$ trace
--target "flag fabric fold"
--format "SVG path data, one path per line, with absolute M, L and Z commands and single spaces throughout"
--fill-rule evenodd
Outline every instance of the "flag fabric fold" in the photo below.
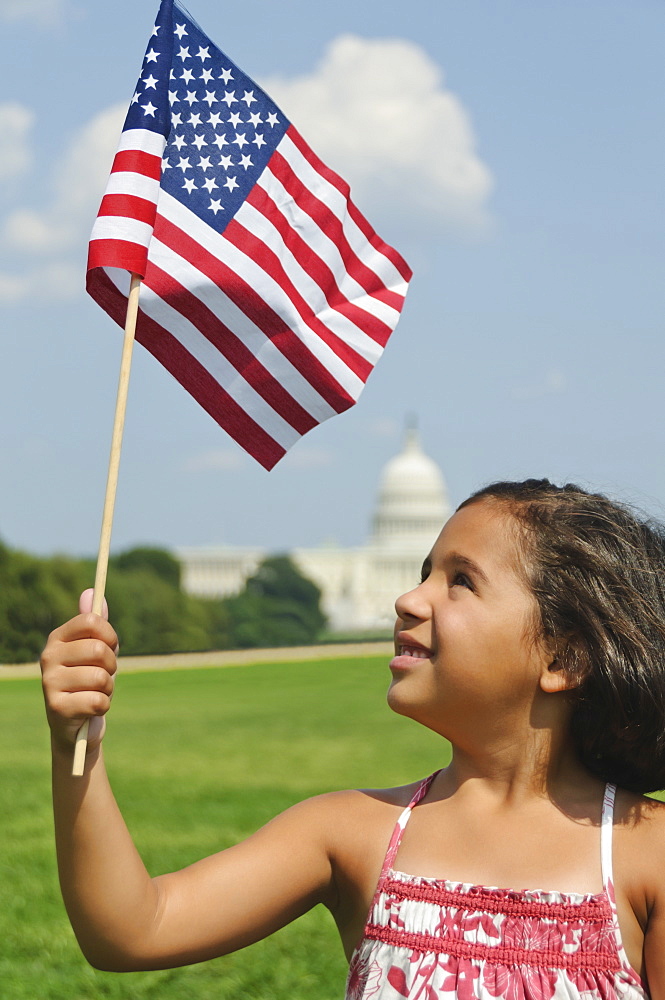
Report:
M 269 470 L 307 430 L 354 405 L 398 320 L 412 272 L 398 253 L 380 239 L 352 202 L 348 185 L 320 161 L 274 102 L 221 51 L 174 0 L 162 0 L 90 241 L 87 280 L 88 292 L 120 325 L 124 324 L 130 272 L 142 277 L 136 337 L 235 440 Z

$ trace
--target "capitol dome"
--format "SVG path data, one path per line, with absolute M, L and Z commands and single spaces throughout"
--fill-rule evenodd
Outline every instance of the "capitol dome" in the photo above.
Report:
M 443 477 L 436 463 L 423 452 L 417 430 L 410 427 L 406 433 L 404 446 L 401 452 L 386 464 L 381 477 L 377 505 L 372 524 L 371 544 L 381 548 L 419 553 L 421 559 L 428 552 L 451 512 Z

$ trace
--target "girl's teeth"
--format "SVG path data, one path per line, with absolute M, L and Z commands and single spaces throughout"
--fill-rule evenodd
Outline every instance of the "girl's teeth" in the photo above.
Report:
M 407 655 L 412 657 L 421 658 L 427 658 L 427 654 L 424 650 L 420 649 L 416 649 L 411 647 L 402 647 L 402 655 Z

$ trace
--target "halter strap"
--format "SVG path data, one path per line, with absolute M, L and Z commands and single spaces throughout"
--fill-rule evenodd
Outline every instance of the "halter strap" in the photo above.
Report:
M 601 825 L 601 867 L 603 887 L 606 891 L 613 880 L 612 854 L 614 810 L 616 790 L 616 786 L 608 783 L 605 788 L 602 808 Z
M 379 881 L 379 887 L 381 886 L 388 874 L 392 869 L 402 838 L 413 808 L 423 799 L 429 790 L 433 781 L 440 772 L 438 770 L 420 782 L 412 799 L 400 815 L 394 828 L 384 860 Z

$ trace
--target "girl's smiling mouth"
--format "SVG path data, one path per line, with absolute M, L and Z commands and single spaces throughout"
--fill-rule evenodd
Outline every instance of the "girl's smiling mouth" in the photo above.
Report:
M 403 669 L 410 667 L 416 661 L 427 659 L 432 655 L 432 651 L 416 641 L 405 632 L 399 632 L 395 639 L 396 655 L 390 663 L 390 668 Z

